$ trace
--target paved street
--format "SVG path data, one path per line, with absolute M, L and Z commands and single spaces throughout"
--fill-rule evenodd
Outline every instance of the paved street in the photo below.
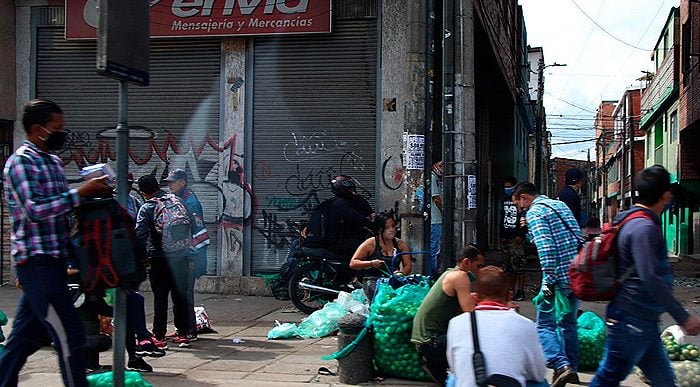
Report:
M 311 383 L 330 386 L 344 386 L 338 382 L 338 377 L 318 375 L 318 368 L 324 366 L 333 371 L 337 371 L 337 361 L 324 361 L 319 358 L 337 350 L 337 339 L 333 337 L 318 339 L 271 341 L 265 337 L 276 319 L 282 322 L 299 322 L 305 315 L 295 311 L 290 302 L 278 301 L 270 297 L 257 297 L 211 294 L 197 294 L 197 305 L 204 305 L 218 333 L 204 335 L 188 349 L 172 348 L 165 357 L 157 359 L 146 358 L 156 371 L 143 377 L 156 386 L 206 386 L 229 385 L 262 386 L 299 386 Z M 32 356 L 24 367 L 20 380 L 22 386 L 61 386 L 56 356 L 51 350 L 45 349 Z M 12 319 L 19 291 L 6 285 L 0 289 L 0 307 Z M 424 386 L 428 384 L 396 379 L 387 379 L 380 382 L 384 385 Z M 530 302 L 521 302 L 521 314 L 534 318 L 534 310 Z M 621 386 L 644 386 L 637 376 L 631 375 Z M 585 303 L 584 308 L 601 314 L 604 304 Z M 152 293 L 145 293 L 147 313 L 152 310 Z M 102 353 L 102 364 L 111 364 L 111 352 Z M 590 381 L 591 374 L 582 372 L 581 377 L 584 382 Z M 664 315 L 664 325 L 669 325 L 668 315 Z M 5 334 L 9 334 L 9 327 L 4 327 Z

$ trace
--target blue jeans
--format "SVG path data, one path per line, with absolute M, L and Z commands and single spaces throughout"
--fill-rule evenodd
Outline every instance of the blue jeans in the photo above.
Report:
M 19 300 L 11 333 L 7 342 L 4 355 L 0 360 L 0 386 L 16 386 L 18 382 L 18 374 L 29 356 L 41 348 L 45 343 L 46 332 L 51 337 L 58 356 L 63 382 L 67 386 L 88 386 L 86 379 L 83 355 L 83 348 L 86 339 L 83 326 L 71 300 L 66 283 L 66 260 L 44 255 L 31 257 L 25 264 L 16 266 L 17 277 L 24 290 Z
M 441 251 L 441 246 L 442 224 L 431 224 L 430 245 L 430 255 L 431 275 L 436 274 L 439 266 L 439 255 Z
M 562 292 L 566 295 L 571 305 L 571 311 L 562 317 L 561 321 L 557 322 L 555 312 L 551 308 L 551 304 L 540 304 L 537 308 L 537 319 L 536 326 L 544 354 L 547 367 L 556 370 L 562 367 L 569 365 L 575 370 L 577 370 L 578 362 L 578 343 L 577 320 L 577 313 L 579 302 L 574 296 L 569 289 L 557 289 L 557 291 Z
M 673 371 L 666 352 L 660 338 L 660 331 L 657 321 L 644 320 L 632 316 L 612 303 L 607 308 L 607 321 L 608 329 L 606 341 L 604 358 L 598 368 L 590 386 L 617 386 L 632 370 L 636 364 L 650 381 L 652 386 L 675 386 L 676 384 Z

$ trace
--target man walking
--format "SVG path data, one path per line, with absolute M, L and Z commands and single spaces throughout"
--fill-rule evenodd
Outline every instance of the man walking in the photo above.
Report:
M 566 186 L 559 192 L 557 199 L 565 203 L 571 211 L 578 224 L 581 225 L 581 214 L 582 210 L 581 205 L 581 198 L 579 194 L 581 187 L 581 181 L 583 176 L 580 170 L 576 168 L 571 168 L 565 172 L 565 182 Z
M 525 230 L 520 224 L 521 213 L 519 207 L 512 201 L 512 194 L 517 181 L 513 176 L 505 178 L 502 204 L 501 227 L 501 243 L 503 264 L 504 268 L 508 274 L 510 289 L 514 292 L 513 301 L 521 301 L 525 299 L 525 279 L 526 259 L 524 249 L 524 242 Z
M 521 182 L 516 185 L 513 195 L 515 201 L 520 208 L 527 209 L 526 220 L 530 240 L 537 247 L 542 273 L 541 291 L 545 299 L 537 307 L 536 324 L 548 368 L 552 368 L 554 372 L 552 387 L 560 387 L 568 383 L 578 382 L 577 368 L 578 363 L 577 313 L 579 302 L 571 292 L 568 276 L 568 271 L 571 259 L 576 255 L 582 237 L 578 224 L 571 211 L 563 202 L 551 199 L 544 195 L 540 195 L 536 186 L 529 182 Z M 554 309 L 555 292 L 561 293 L 570 302 L 571 310 L 558 321 Z
M 196 195 L 189 189 L 187 173 L 182 169 L 174 169 L 169 174 L 165 180 L 168 184 L 171 193 L 178 197 L 185 207 L 190 218 L 190 222 L 192 237 L 192 241 L 189 254 L 192 267 L 192 274 L 188 288 L 188 308 L 194 309 L 194 281 L 207 273 L 207 249 L 210 243 L 210 240 L 208 232 L 204 225 L 202 205 Z M 195 334 L 189 338 L 192 340 L 196 338 L 196 323 L 194 314 L 191 314 L 190 329 Z
M 615 219 L 616 224 L 633 212 L 643 211 L 647 216 L 629 220 L 620 230 L 617 237 L 619 256 L 618 274 L 625 272 L 631 265 L 635 267 L 633 274 L 624 281 L 618 294 L 606 308 L 608 331 L 605 355 L 590 386 L 615 386 L 625 379 L 635 365 L 640 368 L 653 386 L 675 386 L 676 382 L 667 354 L 660 339 L 659 318 L 662 313 L 668 312 L 684 330 L 686 334 L 693 335 L 700 333 L 700 319 L 688 313 L 672 294 L 673 277 L 667 255 L 666 241 L 662 235 L 660 217 L 672 199 L 669 172 L 661 165 L 654 165 L 639 172 L 635 180 L 636 202 L 628 211 L 619 214 Z
M 60 158 L 48 152 L 61 150 L 65 141 L 64 120 L 63 112 L 57 104 L 47 100 L 34 99 L 24 105 L 22 121 L 27 138 L 7 161 L 3 172 L 5 197 L 9 205 L 12 228 L 12 256 L 16 269 L 17 279 L 23 290 L 16 312 L 12 330 L 5 348 L 5 353 L 0 362 L 0 387 L 17 385 L 19 372 L 29 356 L 42 347 L 47 332 L 53 342 L 57 352 L 63 381 L 66 386 L 87 386 L 82 351 L 86 339 L 83 326 L 73 305 L 66 285 L 69 236 L 68 213 L 85 199 L 105 195 L 111 192 L 106 176 L 89 180 L 76 189 L 70 189 Z
M 174 322 L 177 332 L 172 341 L 180 347 L 188 347 L 190 342 L 196 340 L 196 336 L 190 324 L 194 319 L 194 313 L 193 308 L 189 307 L 188 294 L 188 287 L 191 281 L 192 269 L 189 258 L 189 248 L 167 253 L 163 250 L 163 235 L 158 231 L 156 223 L 156 212 L 159 206 L 158 201 L 178 201 L 178 205 L 186 212 L 176 197 L 161 190 L 157 181 L 153 175 L 145 175 L 138 179 L 138 188 L 146 200 L 138 212 L 136 224 L 136 239 L 148 247 L 148 254 L 150 263 L 149 278 L 154 296 L 154 308 L 153 331 L 156 345 L 163 349 L 167 327 L 168 305 L 168 297 L 170 293 L 173 301 L 173 308 Z

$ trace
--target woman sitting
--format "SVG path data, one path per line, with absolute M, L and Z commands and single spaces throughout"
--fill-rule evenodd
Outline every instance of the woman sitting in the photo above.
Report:
M 390 268 L 397 273 L 401 273 L 405 275 L 411 274 L 412 270 L 412 260 L 409 254 L 397 256 L 401 260 L 393 263 L 396 265 L 400 262 L 401 266 L 400 270 L 392 266 L 392 260 L 397 253 L 409 251 L 408 245 L 403 240 L 396 238 L 396 228 L 395 221 L 392 215 L 386 212 L 382 212 L 377 215 L 373 221 L 375 236 L 367 239 L 359 246 L 350 261 L 350 268 L 356 270 L 365 270 L 364 279 L 363 281 L 365 293 L 371 302 L 374 292 L 377 278 L 383 275 L 383 272 L 388 272 Z

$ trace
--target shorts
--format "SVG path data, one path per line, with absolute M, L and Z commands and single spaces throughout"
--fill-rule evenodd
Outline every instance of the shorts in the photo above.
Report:
M 524 250 L 524 239 L 502 239 L 501 244 L 504 270 L 513 273 L 523 273 L 527 267 L 527 262 Z

